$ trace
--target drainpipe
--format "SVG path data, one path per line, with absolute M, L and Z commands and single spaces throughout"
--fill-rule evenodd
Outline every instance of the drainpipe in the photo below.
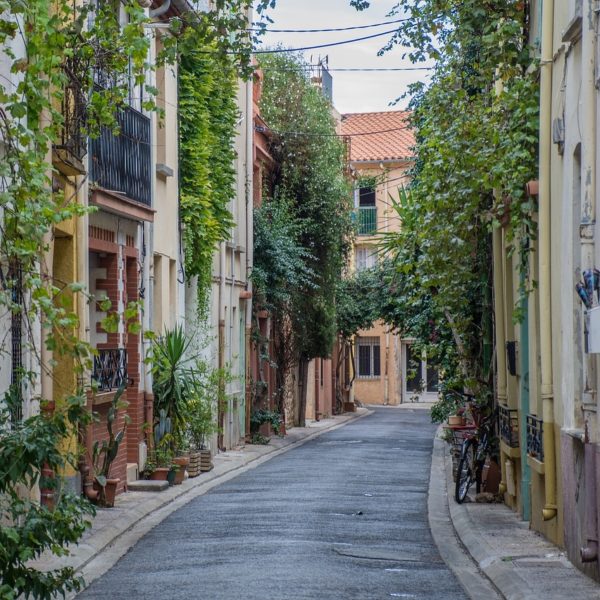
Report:
M 581 178 L 582 188 L 580 233 L 582 270 L 594 268 L 594 238 L 596 186 L 595 182 L 596 168 L 596 92 L 595 82 L 596 42 L 596 2 L 590 1 L 583 4 L 586 6 L 582 21 L 582 84 L 581 93 L 582 117 L 587 126 L 581 129 Z M 585 528 L 587 545 L 581 549 L 581 562 L 594 562 L 598 560 L 598 530 L 597 495 L 598 491 L 596 449 L 594 444 L 590 443 L 588 428 L 586 419 L 584 465 L 586 494 L 585 499 Z M 585 362 L 586 371 L 585 378 L 585 393 L 595 398 L 596 376 L 595 372 L 596 360 L 594 355 L 587 355 Z
M 530 411 L 529 370 L 529 303 L 526 298 L 522 300 L 523 319 L 520 325 L 520 400 L 519 427 L 519 442 L 521 458 L 521 507 L 523 520 L 530 521 L 531 506 L 530 491 L 531 469 L 527 462 L 527 443 L 526 416 Z
M 556 476 L 552 358 L 551 279 L 550 263 L 551 259 L 551 154 L 552 143 L 551 128 L 554 7 L 554 0 L 545 0 L 543 4 L 540 79 L 540 134 L 539 147 L 540 151 L 539 172 L 539 337 L 542 411 L 544 426 L 545 486 L 545 504 L 542 515 L 545 521 L 555 518 L 557 514 L 556 495 Z
M 505 326 L 505 313 L 504 306 L 505 296 L 504 291 L 502 230 L 498 227 L 493 230 L 492 240 L 493 246 L 493 274 L 494 296 L 494 305 L 496 345 L 496 358 L 497 372 L 496 376 L 497 386 L 496 394 L 498 403 L 505 405 L 507 396 L 506 373 L 506 354 L 504 350 L 506 345 Z M 499 490 L 501 494 L 505 493 L 507 488 L 506 483 L 506 476 L 505 461 L 501 460 L 501 465 L 502 479 L 500 483 Z
M 252 306 L 252 296 L 253 288 L 251 278 L 251 274 L 253 266 L 253 225 L 254 155 L 254 129 L 253 106 L 253 81 L 250 77 L 246 83 L 246 244 L 246 289 L 249 293 L 245 306 L 246 384 L 246 395 L 245 432 L 247 436 L 250 431 L 251 403 L 251 350 Z
M 596 449 L 594 444 L 590 443 L 587 434 L 587 425 L 586 427 L 586 437 L 584 461 L 584 468 L 586 485 L 585 506 L 586 511 L 585 526 L 587 545 L 580 550 L 581 560 L 585 563 L 594 562 L 598 560 L 598 532 L 597 509 L 596 470 Z
M 161 6 L 156 9 L 152 10 L 149 11 L 149 17 L 152 18 L 156 18 L 163 15 L 164 14 L 168 11 L 171 5 L 171 0 L 166 0 Z
M 221 371 L 225 366 L 225 280 L 226 258 L 226 247 L 225 242 L 221 242 L 219 248 L 220 255 L 219 260 L 219 278 L 218 339 L 218 367 Z M 217 446 L 220 450 L 224 451 L 224 412 L 221 400 L 219 400 L 218 413 L 218 425 L 219 429 Z M 220 396 L 223 397 L 225 385 L 224 377 L 221 375 L 219 384 L 220 392 Z

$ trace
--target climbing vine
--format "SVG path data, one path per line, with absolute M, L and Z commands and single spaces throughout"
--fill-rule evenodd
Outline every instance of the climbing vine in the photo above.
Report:
M 236 103 L 237 79 L 233 61 L 227 56 L 214 57 L 204 52 L 209 47 L 199 42 L 193 49 L 188 42 L 182 55 L 179 81 L 180 123 L 181 218 L 184 229 L 185 264 L 187 277 L 198 277 L 198 287 L 201 306 L 205 301 L 210 282 L 213 253 L 218 242 L 229 238 L 233 222 L 228 206 L 235 194 L 234 145 L 238 112 Z M 194 31 L 190 30 L 189 36 L 197 40 Z
M 64 490 L 61 475 L 69 466 L 76 469 L 80 454 L 72 436 L 92 421 L 87 405 L 87 386 L 81 382 L 90 365 L 93 349 L 79 337 L 79 322 L 73 296 L 87 300 L 84 284 L 60 281 L 52 275 L 53 240 L 55 225 L 79 218 L 88 210 L 77 202 L 77 195 L 53 190 L 53 148 L 61 145 L 66 112 L 78 108 L 77 125 L 70 133 L 83 138 L 97 136 L 104 127 L 119 135 L 117 115 L 134 87 L 143 91 L 142 105 L 145 110 L 155 110 L 154 97 L 157 90 L 148 84 L 148 74 L 158 65 L 178 61 L 183 46 L 195 37 L 188 32 L 191 28 L 207 49 L 207 56 L 234 56 L 235 69 L 241 73 L 249 73 L 250 43 L 247 33 L 249 0 L 218 0 L 207 13 L 190 13 L 172 21 L 162 51 L 153 65 L 149 61 L 152 30 L 147 28 L 148 16 L 138 0 L 73 2 L 69 0 L 0 0 L 0 62 L 10 70 L 0 80 L 0 303 L 3 328 L 9 327 L 11 320 L 22 324 L 24 364 L 17 369 L 16 380 L 0 403 L 0 598 L 34 597 L 46 598 L 81 589 L 82 581 L 69 566 L 42 573 L 30 563 L 46 551 L 61 557 L 69 553 L 66 545 L 78 542 L 94 511 L 87 500 Z M 55 402 L 44 395 L 43 376 L 52 378 L 55 360 L 44 358 L 46 352 L 70 356 L 79 385 Z M 35 500 L 37 487 L 54 499 L 51 509 Z M 225 216 L 217 212 L 213 217 L 218 221 Z M 84 176 L 73 182 L 78 187 Z M 28 398 L 25 415 L 23 399 Z M 2 355 L 10 353 L 3 345 Z

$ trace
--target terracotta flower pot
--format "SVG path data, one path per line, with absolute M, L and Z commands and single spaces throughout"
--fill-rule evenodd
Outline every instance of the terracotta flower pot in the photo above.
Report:
M 448 424 L 451 426 L 462 426 L 464 423 L 464 419 L 462 416 L 458 415 L 452 415 L 448 417 Z
M 152 473 L 149 478 L 151 480 L 158 480 L 163 481 L 167 480 L 168 475 L 170 470 L 170 468 L 166 467 L 157 467 Z
M 120 479 L 107 479 L 106 485 L 104 489 L 104 507 L 114 507 L 116 492 Z
M 95 480 L 93 485 L 94 489 L 98 494 L 96 500 L 100 506 L 107 507 L 107 508 L 114 507 L 116 492 L 120 480 L 118 477 L 114 479 L 107 479 L 104 488 L 104 492 L 102 492 L 102 486 Z
M 190 462 L 190 458 L 187 456 L 181 456 L 173 459 L 173 464 L 178 466 L 178 469 L 175 474 L 174 484 L 178 485 L 183 483 L 185 476 L 186 469 Z

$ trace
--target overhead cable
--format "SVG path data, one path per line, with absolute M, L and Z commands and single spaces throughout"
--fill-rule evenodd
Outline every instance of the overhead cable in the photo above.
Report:
M 394 34 L 398 30 L 394 29 L 395 30 L 388 30 L 367 36 L 323 44 L 319 44 L 311 46 L 292 48 L 278 48 L 267 50 L 251 50 L 252 54 L 265 54 L 282 53 L 297 52 L 330 47 L 348 44 Z M 207 54 L 221 53 L 218 51 L 207 50 L 205 51 L 199 51 L 200 53 Z M 227 51 L 223 54 L 239 54 L 244 53 L 241 51 Z
M 403 22 L 410 20 L 408 17 L 399 19 L 388 21 L 365 25 L 334 28 L 312 29 L 275 29 L 256 27 L 251 28 L 250 31 L 255 31 L 267 33 L 310 33 L 333 32 L 356 30 L 371 28 Z

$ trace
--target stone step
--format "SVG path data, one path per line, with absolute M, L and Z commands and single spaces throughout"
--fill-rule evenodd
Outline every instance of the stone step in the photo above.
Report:
M 128 491 L 151 492 L 160 492 L 165 490 L 169 488 L 169 484 L 167 480 L 162 481 L 156 480 L 136 480 L 138 481 L 128 482 L 127 487 Z

